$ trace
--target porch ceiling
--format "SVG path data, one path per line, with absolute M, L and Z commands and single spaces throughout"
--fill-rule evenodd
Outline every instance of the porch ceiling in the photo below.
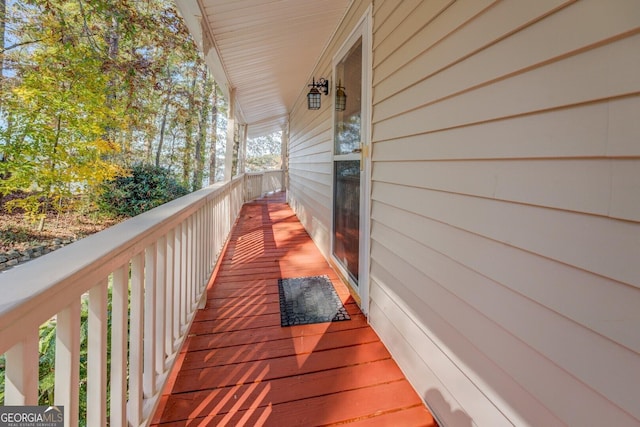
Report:
M 282 129 L 297 98 L 306 92 L 316 61 L 342 18 L 351 0 L 176 0 L 177 5 L 197 43 L 203 51 L 214 76 L 228 97 L 231 89 L 235 89 L 236 113 L 240 121 L 247 124 L 250 138 L 270 133 Z

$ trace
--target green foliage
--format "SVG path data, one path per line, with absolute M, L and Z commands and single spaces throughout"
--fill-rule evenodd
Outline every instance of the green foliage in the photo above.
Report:
M 32 241 L 34 238 L 33 234 L 30 230 L 25 227 L 16 225 L 17 226 L 10 226 L 6 228 L 1 230 L 2 232 L 0 235 L 0 244 L 7 246 Z
M 39 391 L 39 404 L 44 405 L 53 405 L 54 399 L 55 377 L 55 352 L 56 322 L 52 320 L 41 326 L 39 333 L 39 352 L 40 356 L 39 363 Z M 86 344 L 83 352 L 86 352 Z
M 127 216 L 135 216 L 162 204 L 184 195 L 190 192 L 178 182 L 168 169 L 149 165 L 137 165 L 131 168 L 130 173 L 106 182 L 102 185 L 98 202 L 100 209 L 106 213 Z
M 224 121 L 211 114 L 213 98 L 218 112 L 225 110 L 223 99 L 217 99 L 210 75 L 172 0 L 151 0 L 143 2 L 114 2 L 110 0 L 75 1 L 59 0 L 26 0 L 7 3 L 7 11 L 0 19 L 6 30 L 6 41 L 0 53 L 4 67 L 0 72 L 0 195 L 21 191 L 29 195 L 12 203 L 33 221 L 42 220 L 47 213 L 108 180 L 123 174 L 122 170 L 138 163 L 151 163 L 173 169 L 184 185 L 198 189 L 217 170 L 205 170 L 205 153 L 218 150 L 213 140 Z
M 105 157 L 115 152 L 118 147 L 106 139 L 108 129 L 118 127 L 121 109 L 108 107 L 106 102 L 109 91 L 109 76 L 102 72 L 103 62 L 89 44 L 79 42 L 79 36 L 67 23 L 77 11 L 77 3 L 68 2 L 57 7 L 34 1 L 33 10 L 42 10 L 39 25 L 26 25 L 24 30 L 26 38 L 40 41 L 31 46 L 28 58 L 24 58 L 10 89 L 2 94 L 6 126 L 0 128 L 0 138 L 3 142 L 3 161 L 0 165 L 0 172 L 5 178 L 0 181 L 0 192 L 6 195 L 18 191 L 26 191 L 30 195 L 16 201 L 32 220 L 38 219 L 60 200 L 82 190 L 87 183 L 96 183 L 116 175 L 118 167 L 105 161 Z

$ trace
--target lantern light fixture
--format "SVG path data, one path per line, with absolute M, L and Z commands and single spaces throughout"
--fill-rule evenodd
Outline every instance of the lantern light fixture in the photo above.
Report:
M 321 105 L 321 93 L 324 93 L 324 95 L 328 95 L 329 91 L 329 81 L 324 78 L 320 78 L 317 83 L 313 77 L 312 80 L 312 84 L 307 85 L 311 88 L 307 95 L 308 105 L 308 110 L 318 110 Z
M 339 79 L 339 83 L 336 87 L 335 106 L 335 110 L 338 111 L 344 111 L 346 107 L 346 100 L 347 96 L 344 90 L 344 86 L 341 86 L 341 82 Z

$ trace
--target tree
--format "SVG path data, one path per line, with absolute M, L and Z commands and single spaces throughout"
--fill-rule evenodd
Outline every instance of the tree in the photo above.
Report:
M 192 191 L 202 188 L 204 177 L 204 158 L 207 135 L 208 118 L 210 110 L 212 109 L 211 96 L 213 89 L 213 82 L 209 75 L 207 68 L 203 66 L 201 71 L 202 75 L 202 100 L 199 113 L 198 135 L 194 149 L 194 167 L 192 185 Z
M 42 229 L 46 212 L 86 186 L 114 176 L 118 171 L 117 167 L 103 159 L 118 148 L 104 138 L 108 128 L 119 126 L 119 109 L 105 107 L 108 90 L 108 79 L 102 71 L 102 62 L 90 45 L 80 42 L 79 35 L 66 23 L 70 15 L 77 12 L 77 3 L 68 3 L 55 6 L 47 3 L 41 9 L 40 25 L 28 26 L 29 39 L 41 41 L 32 48 L 29 62 L 20 69 L 20 80 L 5 97 L 8 124 L 0 133 L 4 142 L 4 155 L 6 162 L 1 164 L 0 171 L 7 178 L 0 181 L 0 189 L 4 194 L 27 189 L 32 190 L 29 196 L 15 201 L 34 220 L 39 218 Z
M 5 39 L 6 15 L 6 0 L 0 0 L 0 81 L 4 80 L 3 79 L 4 61 Z
M 260 171 L 280 168 L 282 160 L 281 153 L 281 132 L 277 132 L 269 135 L 256 138 L 247 142 L 247 171 Z
M 194 119 L 197 113 L 196 90 L 198 79 L 197 65 L 192 68 L 191 73 L 192 73 L 190 86 L 187 95 L 187 109 L 183 112 L 184 120 L 184 125 L 185 139 L 184 148 L 182 152 L 182 181 L 184 185 L 188 185 L 190 180 L 193 166 L 194 134 Z
M 228 110 L 228 105 L 222 94 L 222 89 L 214 82 L 213 98 L 212 102 L 211 139 L 209 149 L 209 165 L 208 169 L 209 177 L 209 185 L 223 179 L 224 170 L 223 172 L 224 163 L 222 160 L 226 153 L 226 130 L 227 124 L 226 113 Z
M 98 203 L 102 211 L 111 214 L 126 216 L 135 216 L 188 193 L 188 189 L 180 184 L 169 170 L 165 168 L 140 164 L 132 167 L 126 174 L 104 182 L 101 187 L 98 199 Z
M 110 0 L 27 0 L 19 2 L 0 1 L 6 7 L 2 24 L 9 21 L 6 38 L 2 38 L 5 78 L 0 81 L 0 163 L 0 192 L 24 191 L 29 195 L 22 203 L 32 218 L 43 218 L 47 210 L 67 204 L 76 193 L 88 190 L 134 164 L 143 163 L 167 167 L 192 188 L 200 188 L 208 173 L 214 180 L 220 165 L 215 163 L 219 127 L 227 123 L 218 113 L 224 110 L 218 90 L 214 91 L 214 106 L 211 105 L 212 79 L 205 71 L 204 62 L 171 0 L 158 0 L 114 2 Z M 209 153 L 209 169 L 205 168 L 205 153 Z M 209 113 L 213 124 L 209 126 Z
M 156 151 L 155 164 L 156 167 L 160 167 L 161 155 L 163 147 L 167 124 L 168 117 L 169 113 L 169 109 L 171 102 L 173 85 L 171 80 L 169 67 L 167 65 L 167 81 L 169 82 L 167 90 L 163 113 L 161 120 L 159 138 L 157 149 Z M 149 144 L 149 148 L 151 147 L 151 144 Z M 151 150 L 149 149 L 149 153 Z
M 218 87 L 214 80 L 212 95 L 213 93 L 212 103 L 211 134 L 211 138 L 209 154 L 209 184 L 211 185 L 216 182 L 216 173 L 217 139 L 218 117 Z
M 236 120 L 234 123 L 233 142 L 232 160 L 231 175 L 232 177 L 236 176 L 238 173 L 239 156 L 240 146 L 240 141 L 239 124 Z

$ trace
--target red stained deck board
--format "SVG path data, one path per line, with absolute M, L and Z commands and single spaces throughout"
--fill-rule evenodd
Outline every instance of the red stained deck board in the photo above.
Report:
M 256 316 L 251 316 L 245 317 L 227 318 L 211 320 L 194 322 L 189 332 L 193 335 L 202 335 L 208 333 L 222 333 L 241 330 L 258 328 L 279 326 L 281 322 L 279 313 L 273 313 Z
M 221 286 L 220 287 L 216 286 L 215 292 L 209 292 L 207 300 L 224 299 L 233 299 L 242 297 L 272 294 L 278 294 L 278 285 L 273 280 L 271 284 L 256 285 L 250 288 L 240 287 L 231 287 L 225 288 Z
M 177 378 L 173 389 L 175 393 L 205 389 L 212 389 L 246 383 L 259 382 L 280 378 L 293 377 L 315 372 L 330 370 L 355 365 L 389 359 L 390 355 L 383 346 L 374 345 L 339 348 L 306 354 L 296 354 L 291 356 L 240 363 L 233 366 L 220 366 L 191 369 L 187 370 L 183 367 Z
M 292 427 L 304 427 L 320 425 L 345 424 L 351 421 L 357 421 L 389 412 L 420 406 L 422 403 L 406 380 L 402 380 L 359 389 L 346 391 L 312 398 L 302 399 L 279 404 L 266 404 L 270 389 L 261 383 L 254 383 L 255 391 L 251 398 L 253 405 L 249 410 L 233 410 L 225 414 L 210 415 L 202 418 L 198 418 L 193 424 L 189 419 L 162 424 L 168 426 L 205 425 L 211 426 L 222 425 L 269 426 L 280 427 L 284 425 Z
M 349 427 L 434 427 L 438 427 L 438 425 L 427 409 L 422 405 L 410 408 L 377 416 L 364 418 L 362 420 L 349 423 Z
M 198 312 L 194 321 L 203 321 L 230 318 L 242 318 L 252 316 L 271 314 L 280 312 L 279 303 L 268 303 L 255 306 L 235 306 L 223 308 L 205 309 Z M 354 303 L 348 303 L 344 305 L 349 314 L 362 314 Z
M 195 319 L 197 321 L 201 321 L 228 318 L 234 318 L 250 316 L 254 316 L 273 313 L 280 313 L 279 303 L 273 303 L 271 304 L 263 304 L 259 306 L 231 307 L 224 309 L 205 309 L 198 312 Z
M 269 261 L 261 262 L 257 265 L 251 267 L 243 266 L 234 266 L 228 268 L 217 276 L 221 279 L 226 278 L 231 278 L 235 276 L 249 276 L 248 280 L 254 277 L 261 279 L 272 277 L 276 278 L 298 277 L 301 270 L 317 275 L 330 273 L 331 272 L 327 267 L 323 268 L 321 264 L 304 263 L 300 264 L 291 262 L 292 265 L 286 265 L 286 262 L 276 261 Z
M 216 298 L 208 299 L 207 304 L 208 308 L 224 308 L 241 306 L 267 304 L 279 302 L 278 292 L 272 293 L 263 293 L 256 295 L 232 298 L 224 298 L 226 299 Z
M 323 346 L 312 347 L 312 343 L 319 343 L 318 340 L 313 340 L 310 345 L 300 343 L 293 346 L 289 343 L 281 341 L 275 341 L 259 344 L 253 344 L 215 349 L 187 352 L 182 362 L 181 372 L 192 369 L 200 369 L 204 367 L 212 367 L 251 362 L 255 361 L 277 359 L 292 356 L 309 354 L 353 347 L 362 347 L 363 351 L 371 352 L 365 354 L 378 354 L 380 347 L 385 348 L 379 341 L 367 342 L 348 342 L 351 346 L 338 347 L 339 342 L 334 342 L 330 347 L 325 342 Z M 331 353 L 324 353 L 321 355 L 331 355 Z
M 219 293 L 220 292 L 232 290 L 238 292 L 238 295 L 248 293 L 255 294 L 256 290 L 266 287 L 270 287 L 277 292 L 278 284 L 278 278 L 261 278 L 257 280 L 248 280 L 240 276 L 235 277 L 228 277 L 223 281 L 219 280 L 215 282 L 215 286 L 208 292 L 207 299 L 216 298 Z M 339 296 L 349 297 L 349 293 L 346 289 L 339 286 L 336 290 Z M 332 271 L 331 274 L 327 274 L 331 281 L 334 283 L 338 282 L 337 276 Z M 300 277 L 298 274 L 293 277 Z
M 223 308 L 243 306 L 250 305 L 271 304 L 280 302 L 277 287 L 274 289 L 266 289 L 260 294 L 256 294 L 245 296 L 239 296 L 232 298 L 208 298 L 207 303 L 209 308 L 223 309 Z M 349 304 L 349 297 L 343 295 L 342 300 L 343 304 Z
M 207 293 L 207 306 L 198 312 L 152 421 L 153 426 L 216 425 L 277 425 L 298 426 L 344 424 L 363 426 L 403 425 L 410 426 L 436 426 L 435 422 L 386 349 L 369 325 L 345 287 L 320 253 L 285 201 L 283 192 L 245 205 L 240 214 Z M 278 278 L 325 275 L 329 277 L 353 320 L 281 328 L 278 298 Z
M 166 403 L 167 421 L 179 421 L 185 412 L 190 412 L 190 418 L 196 418 L 213 414 L 223 414 L 231 411 L 236 402 L 240 402 L 236 409 L 243 410 L 249 410 L 254 404 L 252 394 L 259 394 L 261 389 L 268 388 L 268 398 L 262 400 L 262 406 L 270 404 L 278 404 L 351 390 L 373 386 L 377 384 L 403 380 L 403 374 L 391 359 L 379 361 L 352 366 L 343 367 L 296 376 L 282 378 L 260 384 L 250 383 L 210 390 L 178 394 L 171 396 Z M 171 419 L 173 413 L 177 418 Z
M 191 335 L 201 335 L 213 333 L 222 333 L 259 328 L 280 326 L 280 317 L 279 313 L 274 313 L 257 316 L 251 316 L 239 318 L 233 318 L 219 319 L 207 321 L 194 322 L 190 331 Z M 352 314 L 351 316 L 354 324 L 359 323 L 366 323 L 363 315 L 359 314 Z M 354 326 L 350 324 L 349 327 Z
M 363 337 L 370 340 L 375 340 L 379 339 L 372 329 L 355 319 L 348 321 L 334 322 L 328 327 L 324 324 L 320 324 L 288 327 L 284 328 L 280 326 L 212 334 L 190 336 L 185 344 L 189 351 L 200 350 L 207 348 L 217 348 L 279 340 L 287 340 L 291 342 L 303 341 L 317 335 L 322 336 L 326 342 L 334 342 L 334 331 L 345 331 L 352 335 L 350 338 Z

